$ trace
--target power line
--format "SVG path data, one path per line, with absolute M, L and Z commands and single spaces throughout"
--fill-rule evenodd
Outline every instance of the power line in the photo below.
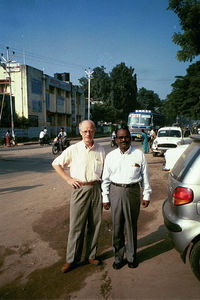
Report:
M 71 62 L 63 60 L 55 59 L 55 57 L 52 58 L 52 57 L 41 55 L 36 54 L 30 51 L 26 51 L 25 49 L 19 49 L 12 47 L 14 48 L 10 48 L 15 51 L 17 56 L 22 58 L 23 59 L 24 59 L 24 55 L 32 60 L 39 61 L 39 62 L 48 63 L 50 64 L 66 66 L 66 65 L 72 68 L 80 68 L 83 70 L 85 70 L 86 66 L 84 65 L 78 64 Z M 5 48 L 6 48 L 6 46 L 2 44 L 0 44 L 0 47 Z

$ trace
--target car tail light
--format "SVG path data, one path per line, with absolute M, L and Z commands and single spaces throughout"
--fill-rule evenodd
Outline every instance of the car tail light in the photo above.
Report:
M 191 189 L 182 187 L 178 187 L 174 190 L 173 194 L 174 200 L 174 205 L 180 206 L 178 205 L 184 205 L 189 203 L 193 201 L 193 191 Z

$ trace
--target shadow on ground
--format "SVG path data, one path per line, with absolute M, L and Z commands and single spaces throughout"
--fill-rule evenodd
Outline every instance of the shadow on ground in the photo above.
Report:
M 71 272 L 64 274 L 59 271 L 65 260 L 65 255 L 69 222 L 67 211 L 69 210 L 69 205 L 61 207 L 52 209 L 45 212 L 37 222 L 33 226 L 33 230 L 39 234 L 41 239 L 48 242 L 50 247 L 56 250 L 61 258 L 54 264 L 45 268 L 36 270 L 28 276 L 26 283 L 22 284 L 20 276 L 14 281 L 0 288 L 0 299 L 49 299 L 63 297 L 66 299 L 70 299 L 70 294 L 84 287 L 86 278 L 95 272 L 100 272 L 106 267 L 106 259 L 111 258 L 113 255 L 111 248 L 112 233 L 112 229 L 110 213 L 106 212 L 103 216 L 103 218 L 99 240 L 99 257 L 103 260 L 103 264 L 98 267 L 86 264 L 82 262 L 79 267 L 75 268 Z M 164 226 L 160 226 L 158 230 L 138 240 L 138 255 L 139 263 L 149 259 L 172 249 L 172 246 L 168 240 Z M 155 216 L 154 211 L 150 213 L 144 212 L 141 215 L 144 228 Z M 9 254 L 7 249 L 6 253 Z

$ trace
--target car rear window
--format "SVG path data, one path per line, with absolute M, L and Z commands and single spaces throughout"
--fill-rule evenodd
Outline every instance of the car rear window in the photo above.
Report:
M 200 143 L 197 143 L 193 142 L 192 144 L 188 146 L 188 147 L 181 156 L 178 160 L 175 165 L 171 171 L 171 175 L 177 180 L 182 182 L 185 177 L 189 171 L 194 173 L 194 176 L 191 175 L 193 174 L 190 174 L 193 179 L 193 181 L 196 181 L 197 178 L 199 182 L 199 176 L 196 175 L 199 173 L 200 157 Z M 196 163 L 195 166 L 197 167 L 192 168 L 192 167 L 195 161 Z M 198 161 L 197 163 L 196 161 L 197 159 Z
M 158 133 L 158 137 L 181 137 L 181 132 L 178 130 L 160 130 Z

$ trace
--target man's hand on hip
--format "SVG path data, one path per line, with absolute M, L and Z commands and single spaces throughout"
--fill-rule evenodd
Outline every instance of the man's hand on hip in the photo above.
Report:
M 105 210 L 109 210 L 110 208 L 110 202 L 106 202 L 108 203 L 103 203 L 103 207 Z
M 143 208 L 147 208 L 149 205 L 150 201 L 144 200 L 142 200 L 142 206 Z
M 78 179 L 74 178 L 72 178 L 70 177 L 67 181 L 69 185 L 73 188 L 78 189 L 76 188 L 81 188 L 81 183 Z

